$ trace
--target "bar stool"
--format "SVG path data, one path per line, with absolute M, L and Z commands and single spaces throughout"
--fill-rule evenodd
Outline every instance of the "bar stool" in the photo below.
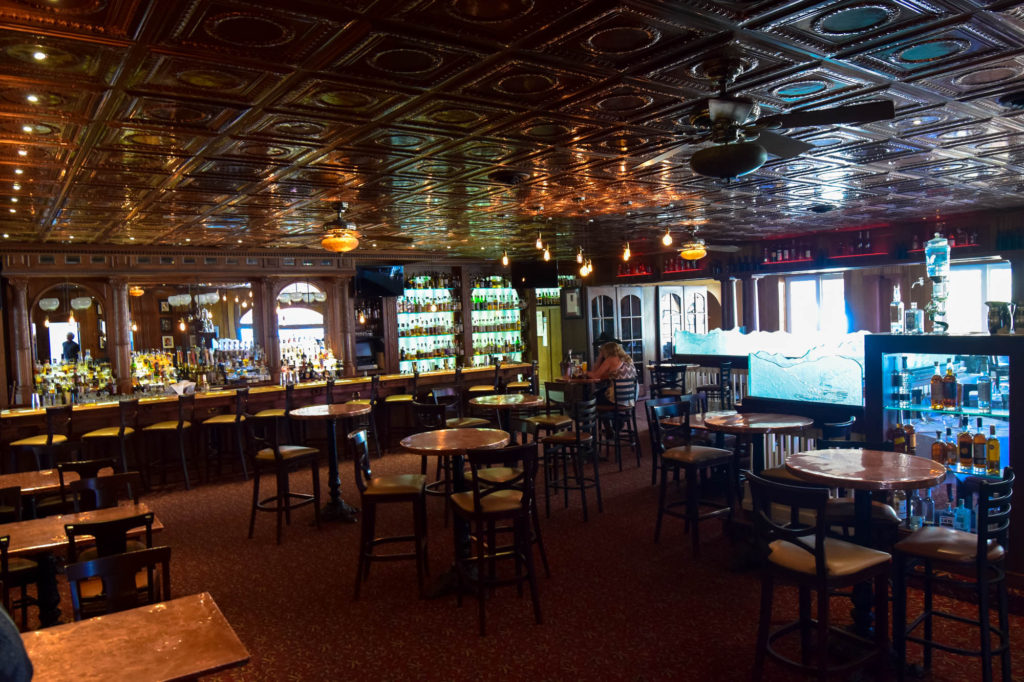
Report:
M 120 471 L 124 472 L 129 470 L 127 454 L 127 445 L 139 428 L 139 398 L 124 399 L 119 402 L 119 426 L 97 429 L 86 433 L 81 436 L 83 447 L 83 458 L 88 458 L 93 452 L 96 447 L 103 446 L 116 439 L 119 446 L 121 465 Z
M 478 395 L 484 395 L 497 393 L 501 393 L 500 369 L 501 365 L 500 360 L 494 360 L 494 372 L 491 384 L 480 384 L 470 385 L 467 391 L 469 397 L 474 397 Z
M 545 385 L 545 399 L 544 414 L 535 415 L 524 418 L 523 422 L 532 425 L 533 429 L 534 443 L 538 442 L 540 438 L 540 432 L 544 431 L 545 436 L 571 427 L 573 423 L 572 417 L 563 413 L 571 406 L 567 403 L 565 391 L 557 389 L 552 389 L 549 385 Z
M 733 409 L 733 401 L 731 377 L 732 366 L 732 362 L 721 362 L 719 369 L 718 383 L 700 385 L 695 388 L 696 392 L 704 392 L 708 397 L 709 402 L 713 400 L 717 402 L 717 410 L 726 410 Z
M 259 411 L 253 416 L 261 419 L 268 418 L 273 418 L 282 420 L 287 431 L 287 438 L 288 442 L 295 442 L 295 435 L 293 431 L 293 424 L 289 414 L 294 407 L 294 384 L 287 384 L 285 387 L 285 404 L 284 408 L 270 408 Z M 333 380 L 329 379 L 329 383 Z
M 245 439 L 245 424 L 249 392 L 249 388 L 237 388 L 235 392 L 235 404 L 233 413 L 216 415 L 207 419 L 202 422 L 204 436 L 207 442 L 207 479 L 210 480 L 210 460 L 215 454 L 217 461 L 217 475 L 221 475 L 222 469 L 224 452 L 227 448 L 227 441 L 234 436 L 242 468 L 244 480 L 248 480 L 248 468 L 246 460 Z M 210 441 L 216 436 L 217 443 L 215 448 Z
M 40 569 L 39 564 L 35 561 L 21 557 L 8 557 L 10 535 L 1 535 L 0 540 L 0 592 L 2 592 L 2 604 L 6 611 L 13 614 L 16 609 L 21 609 L 21 630 L 25 632 L 28 628 L 28 606 L 38 606 L 38 599 L 29 596 L 26 591 L 27 586 L 37 582 L 39 578 Z M 20 487 L 0 489 L 0 496 L 11 497 L 16 495 L 20 498 Z M 15 588 L 19 588 L 20 597 L 12 601 L 10 593 Z M 16 505 L 18 510 L 16 520 L 21 521 L 20 505 Z
M 468 416 L 463 416 L 463 396 L 457 387 L 444 387 L 432 389 L 433 398 L 436 403 L 445 406 L 447 415 L 455 414 L 446 418 L 446 428 L 477 428 L 486 427 L 492 424 L 490 420 L 482 417 Z
M 540 441 L 544 447 L 545 466 L 547 479 L 545 490 L 546 516 L 550 516 L 550 497 L 552 491 L 562 490 L 566 508 L 568 506 L 570 488 L 580 490 L 584 521 L 588 521 L 587 488 L 593 488 L 596 495 L 598 511 L 603 513 L 603 504 L 601 492 L 597 451 L 597 418 L 596 399 L 578 402 L 572 407 L 571 414 L 574 428 L 547 436 Z M 593 472 L 592 477 L 587 477 L 584 472 L 584 462 L 590 460 Z M 561 463 L 561 475 L 557 472 Z M 570 462 L 572 466 L 571 475 L 569 469 Z
M 27 452 L 32 455 L 36 470 L 52 468 L 58 460 L 65 459 L 65 455 L 70 445 L 69 440 L 71 431 L 72 405 L 47 406 L 45 414 L 46 433 L 20 439 L 9 443 L 15 470 L 22 470 L 20 464 L 20 455 Z
M 652 370 L 650 389 L 652 398 L 681 397 L 686 393 L 685 380 L 685 369 L 681 371 L 676 368 L 663 367 L 659 361 Z
M 1008 604 L 1005 562 L 1007 554 L 1014 472 L 1007 466 L 1001 481 L 968 479 L 978 485 L 977 534 L 936 526 L 922 527 L 895 545 L 896 568 L 894 594 L 894 643 L 898 659 L 898 677 L 904 679 L 906 663 L 906 641 L 924 645 L 924 670 L 930 670 L 933 648 L 960 655 L 981 657 L 981 680 L 992 681 L 992 657 L 999 656 L 1002 681 L 1011 681 Z M 935 582 L 957 589 L 973 591 L 978 604 L 978 619 L 974 620 L 934 609 L 933 592 Z M 933 621 L 935 617 L 979 626 L 979 649 L 966 649 L 933 640 Z M 924 612 L 907 625 L 907 576 L 916 576 L 924 581 Z M 990 620 L 990 587 L 997 586 L 998 628 L 992 626 Z M 923 623 L 923 638 L 911 635 Z M 1000 639 L 996 647 L 992 642 L 993 633 Z
M 425 490 L 426 476 L 422 474 L 396 474 L 377 476 L 372 475 L 365 430 L 359 430 L 348 435 L 354 446 L 354 460 L 355 478 L 361 499 L 361 530 L 354 590 L 354 599 L 359 600 L 361 584 L 368 579 L 371 564 L 376 561 L 415 560 L 419 593 L 423 596 L 425 575 L 430 575 L 427 554 L 427 535 Z M 413 534 L 408 535 L 377 537 L 375 527 L 377 506 L 383 504 L 410 504 L 413 512 Z M 378 554 L 373 550 L 380 545 L 413 542 L 413 552 Z
M 387 442 L 389 446 L 393 446 L 396 435 L 396 426 L 401 425 L 401 432 L 408 430 L 406 426 L 411 411 L 410 407 L 418 387 L 419 371 L 414 365 L 412 390 L 408 392 L 398 393 L 385 396 L 382 402 L 382 409 L 385 420 L 385 431 L 387 435 Z M 401 420 L 397 419 L 400 415 L 406 419 Z M 403 420 L 405 424 L 401 424 Z
M 612 385 L 615 398 L 615 405 L 598 405 L 598 415 L 606 438 L 599 441 L 599 446 L 604 445 L 607 451 L 613 447 L 619 471 L 622 471 L 622 444 L 624 440 L 634 450 L 638 468 L 641 464 L 641 450 L 636 415 L 636 405 L 639 395 L 639 384 L 635 378 L 615 380 Z
M 382 456 L 382 452 L 379 434 L 377 427 L 376 414 L 381 411 L 379 392 L 380 378 L 378 374 L 371 377 L 370 398 L 362 398 L 358 392 L 356 398 L 346 402 L 354 404 L 370 405 L 371 411 L 366 415 L 355 418 L 355 425 L 357 429 L 362 428 L 368 430 L 368 434 L 372 437 L 378 460 Z
M 186 454 L 186 441 L 191 437 L 195 408 L 195 394 L 179 395 L 177 405 L 178 416 L 176 420 L 162 421 L 143 427 L 142 434 L 149 436 L 152 446 L 146 450 L 151 453 L 157 453 L 157 457 L 148 459 L 144 467 L 147 473 L 147 485 L 151 484 L 152 477 L 149 473 L 154 461 L 158 462 L 161 475 L 161 484 L 166 484 L 166 472 L 169 467 L 164 460 L 163 451 L 161 447 L 168 433 L 175 433 L 177 438 L 179 461 L 186 489 L 190 489 L 190 478 L 188 470 L 188 462 Z
M 531 393 L 536 395 L 539 391 L 537 383 L 538 362 L 536 360 L 531 363 L 530 371 L 529 369 L 526 379 L 510 382 L 505 387 L 507 393 Z

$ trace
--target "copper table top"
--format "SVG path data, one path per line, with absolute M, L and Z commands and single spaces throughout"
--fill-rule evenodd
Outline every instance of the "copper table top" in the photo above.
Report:
M 691 413 L 689 417 L 689 424 L 692 429 L 706 429 L 705 420 L 711 417 L 723 417 L 737 414 L 736 410 L 724 410 L 722 411 L 710 411 L 703 414 L 695 413 Z M 681 417 L 667 417 L 660 420 L 661 425 L 671 427 L 677 427 L 682 425 Z
M 493 408 L 500 409 L 504 408 L 531 407 L 539 405 L 544 403 L 544 399 L 539 396 L 530 394 L 495 394 L 471 398 L 469 401 L 470 404 L 484 408 Z
M 26 555 L 58 549 L 67 545 L 68 541 L 65 532 L 65 524 L 108 521 L 149 512 L 152 510 L 144 503 L 121 506 L 74 514 L 46 516 L 42 518 L 4 524 L 0 524 L 0 535 L 10 535 L 10 547 L 9 551 L 11 556 Z M 153 531 L 163 530 L 163 526 L 159 519 L 154 518 Z M 129 536 L 137 536 L 144 533 L 144 527 L 140 527 L 129 532 Z
M 554 385 L 563 384 L 595 384 L 605 380 L 601 379 L 597 379 L 588 377 L 571 378 L 562 377 L 545 382 L 545 384 L 550 384 Z
M 302 407 L 292 410 L 288 415 L 293 418 L 303 420 L 325 420 L 365 415 L 371 411 L 371 406 L 365 404 L 336 403 L 328 405 L 321 404 Z
M 508 444 L 510 437 L 506 431 L 489 428 L 457 428 L 455 429 L 441 429 L 413 434 L 401 440 L 401 446 L 408 451 L 423 455 L 443 456 L 461 454 L 467 450 L 489 448 L 494 449 L 501 448 Z
M 49 493 L 56 493 L 60 491 L 59 476 L 56 468 L 44 470 L 20 472 L 0 475 L 0 488 L 17 486 L 21 488 L 21 494 L 28 496 Z M 70 482 L 79 479 L 78 473 L 69 470 L 65 472 L 65 481 Z
M 159 603 L 48 628 L 22 633 L 22 639 L 34 669 L 34 680 L 41 682 L 61 680 L 98 681 L 119 679 L 140 681 L 177 680 L 210 673 L 248 662 L 249 653 L 225 618 L 209 593 L 204 592 Z
M 813 424 L 813 419 L 795 415 L 764 413 L 745 413 L 705 417 L 704 424 L 708 430 L 734 434 L 764 434 L 798 430 L 808 427 Z
M 788 456 L 785 462 L 786 468 L 795 475 L 812 482 L 858 490 L 909 490 L 932 487 L 945 479 L 947 471 L 945 466 L 923 457 L 899 453 L 856 448 L 805 451 Z

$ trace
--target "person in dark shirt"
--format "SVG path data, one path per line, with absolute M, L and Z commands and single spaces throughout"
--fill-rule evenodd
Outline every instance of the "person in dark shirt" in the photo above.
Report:
M 4 609 L 0 606 L 0 680 L 12 682 L 30 682 L 33 676 L 33 666 L 27 654 L 20 634 L 16 626 Z
M 69 332 L 67 335 L 67 339 L 63 344 L 62 352 L 64 360 L 71 362 L 77 362 L 79 355 L 80 348 L 79 344 L 74 341 L 74 333 Z

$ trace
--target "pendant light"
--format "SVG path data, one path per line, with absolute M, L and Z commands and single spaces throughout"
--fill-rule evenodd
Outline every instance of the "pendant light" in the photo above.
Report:
M 622 261 L 629 261 L 631 257 L 631 252 L 630 247 L 628 241 L 624 244 L 624 249 L 622 255 Z
M 546 245 L 544 246 L 543 257 L 544 261 L 550 261 L 551 259 L 551 255 L 549 250 L 547 246 Z
M 673 241 L 672 236 L 670 231 L 667 227 L 665 233 L 662 238 L 662 244 L 666 246 L 671 246 Z
M 578 251 L 576 255 L 576 261 L 577 263 L 582 265 L 584 262 L 583 252 L 582 247 L 578 247 Z
M 49 328 L 50 324 L 49 318 L 47 314 L 44 318 L 43 326 L 46 328 Z
M 541 233 L 539 231 L 538 234 L 535 244 L 535 248 L 539 250 L 544 249 L 545 247 L 543 242 Z
M 502 254 L 501 262 L 503 267 L 508 267 L 510 262 L 508 256 L 507 251 L 503 251 L 503 256 Z
M 186 331 L 186 323 L 184 319 L 185 318 L 181 318 L 179 322 L 179 328 L 182 332 Z
M 360 325 L 362 325 L 366 323 L 366 318 L 364 313 L 363 310 L 360 310 L 358 316 L 358 321 Z

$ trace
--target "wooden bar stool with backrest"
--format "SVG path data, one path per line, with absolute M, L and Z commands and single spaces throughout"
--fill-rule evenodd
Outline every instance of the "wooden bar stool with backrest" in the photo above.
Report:
M 538 466 L 536 445 L 530 445 L 501 449 L 473 450 L 467 452 L 472 477 L 470 490 L 454 493 L 450 498 L 454 512 L 469 524 L 475 539 L 476 553 L 457 559 L 460 586 L 469 583 L 475 585 L 478 598 L 480 636 L 486 635 L 486 602 L 488 594 L 495 586 L 516 585 L 521 592 L 524 581 L 529 586 L 536 624 L 542 623 L 539 595 L 533 563 L 532 548 L 534 539 L 535 481 Z M 512 545 L 502 545 L 496 540 L 500 525 L 510 526 L 512 535 Z M 515 570 L 509 575 L 497 575 L 498 561 L 511 559 Z M 490 468 L 497 468 L 499 475 L 487 475 Z M 458 603 L 461 607 L 463 590 L 458 591 Z
M 527 393 L 536 395 L 539 394 L 538 383 L 538 361 L 533 360 L 525 378 L 510 382 L 505 387 L 506 393 Z
M 75 513 L 115 507 L 123 500 L 138 504 L 142 498 L 143 482 L 140 472 L 126 472 L 80 479 L 67 483 L 68 495 L 71 499 Z
M 72 412 L 72 405 L 47 406 L 45 413 L 46 433 L 19 439 L 8 444 L 9 445 L 16 471 L 25 470 L 20 461 L 20 455 L 27 453 L 32 455 L 34 464 L 36 470 L 53 468 L 56 462 L 66 459 L 70 443 Z
M 445 406 L 447 415 L 446 424 L 447 428 L 481 428 L 491 426 L 491 421 L 486 418 L 475 416 L 464 416 L 463 409 L 464 397 L 458 388 L 454 386 L 434 388 L 432 392 L 433 398 L 436 403 Z
M 0 540 L 0 592 L 4 609 L 13 616 L 16 609 L 21 609 L 21 630 L 28 630 L 28 606 L 38 606 L 38 600 L 28 595 L 26 588 L 30 585 L 36 584 L 40 576 L 38 563 L 30 559 L 8 556 L 10 535 L 1 535 Z M 0 489 L 0 505 L 9 515 L 5 522 L 12 523 L 22 520 L 21 488 L 16 486 Z M 21 595 L 12 601 L 10 592 L 17 587 Z
M 372 439 L 377 458 L 382 456 L 380 437 L 377 427 L 376 414 L 381 411 L 379 392 L 380 379 L 379 375 L 375 375 L 371 378 L 370 387 L 370 396 L 363 399 L 358 391 L 357 397 L 346 402 L 353 404 L 368 405 L 372 408 L 367 415 L 356 418 L 354 423 L 357 429 L 364 429 L 368 431 L 368 435 Z
M 747 477 L 752 492 L 755 537 L 759 547 L 766 548 L 767 554 L 762 571 L 762 593 L 755 659 L 754 679 L 760 679 L 767 655 L 790 667 L 826 680 L 828 676 L 873 663 L 884 669 L 889 659 L 888 624 L 888 582 L 891 566 L 890 554 L 826 536 L 828 529 L 824 514 L 830 492 L 826 488 L 788 485 L 771 481 L 748 472 Z M 876 615 L 874 641 L 866 640 L 843 628 L 830 626 L 829 596 L 832 591 L 853 586 L 868 581 L 874 582 Z M 774 587 L 777 581 L 798 586 L 798 620 L 771 630 Z M 833 635 L 868 648 L 862 655 L 838 664 L 830 664 L 828 642 Z M 775 648 L 775 643 L 782 637 L 794 631 L 800 631 L 800 661 L 788 657 Z M 811 591 L 817 592 L 817 620 L 811 617 Z M 812 635 L 815 631 L 817 636 L 812 652 Z
M 733 409 L 732 376 L 732 362 L 721 362 L 719 368 L 718 381 L 715 383 L 700 385 L 696 387 L 695 391 L 704 393 L 708 396 L 709 406 L 717 410 L 729 410 Z
M 686 393 L 685 380 L 685 370 L 681 371 L 677 368 L 663 367 L 661 362 L 657 362 L 652 372 L 650 390 L 652 398 L 677 398 L 682 396 Z
M 622 472 L 622 445 L 624 441 L 634 450 L 638 467 L 640 466 L 641 450 L 636 415 L 636 404 L 639 398 L 639 383 L 635 378 L 614 380 L 612 384 L 614 405 L 598 405 L 598 414 L 605 436 L 598 444 L 606 446 L 606 453 L 613 448 L 619 469 Z
M 387 446 L 392 447 L 400 435 L 407 431 L 408 419 L 412 417 L 410 407 L 418 387 L 419 372 L 414 363 L 413 380 L 411 391 L 388 395 L 383 398 L 382 405 L 382 412 L 384 416 L 386 437 Z
M 490 384 L 483 383 L 470 385 L 467 392 L 469 398 L 485 395 L 500 393 L 502 392 L 500 377 L 500 372 L 501 362 L 497 360 L 494 361 L 494 372 Z
M 573 426 L 572 430 L 561 431 L 545 437 L 540 441 L 544 448 L 545 467 L 548 471 L 545 489 L 546 516 L 550 516 L 550 497 L 552 491 L 563 490 L 564 505 L 568 507 L 570 489 L 580 490 L 584 522 L 588 520 L 588 510 L 586 494 L 587 488 L 594 488 L 599 512 L 603 512 L 603 503 L 600 484 L 597 444 L 597 418 L 596 399 L 574 403 L 571 412 Z M 587 477 L 583 471 L 587 459 L 592 465 L 592 477 Z
M 120 400 L 118 406 L 119 426 L 98 429 L 82 434 L 81 439 L 83 447 L 83 460 L 93 458 L 96 447 L 108 447 L 112 441 L 117 441 L 121 458 L 120 471 L 126 471 L 140 468 L 129 466 L 128 457 L 128 443 L 139 430 L 139 398 Z
M 76 621 L 171 599 L 169 566 L 171 550 L 167 545 L 111 555 L 69 565 L 67 571 L 72 601 L 73 616 Z
M 447 406 L 434 403 L 413 401 L 412 407 L 417 426 L 422 431 L 438 430 L 447 428 Z M 452 469 L 452 458 L 446 457 L 437 457 L 437 467 L 435 475 L 435 480 L 425 485 L 426 494 L 447 497 L 452 493 L 453 474 Z M 421 474 L 427 475 L 428 461 L 432 458 L 421 454 Z M 431 392 L 430 396 L 421 393 L 421 398 L 433 397 Z M 447 526 L 448 519 L 446 510 L 445 515 L 445 525 Z
M 175 433 L 178 449 L 178 459 L 186 489 L 190 489 L 190 478 L 188 469 L 187 446 L 188 442 L 192 440 L 195 405 L 195 393 L 179 396 L 177 402 L 177 419 L 157 422 L 143 427 L 142 432 L 150 437 L 153 446 L 147 449 L 158 456 L 154 458 L 148 458 L 144 467 L 147 473 L 147 480 L 150 485 L 153 480 L 150 471 L 154 462 L 159 467 L 161 476 L 161 484 L 166 484 L 166 472 L 170 466 L 165 461 L 163 445 L 167 434 Z
M 248 481 L 248 470 L 245 444 L 247 411 L 249 392 L 248 387 L 235 388 L 234 405 L 234 410 L 230 413 L 216 415 L 203 421 L 204 439 L 207 449 L 207 480 L 211 479 L 210 472 L 210 461 L 215 455 L 217 462 L 217 473 L 219 477 L 222 473 L 223 457 L 229 440 L 233 440 L 237 450 L 242 469 L 244 479 Z M 215 436 L 217 441 L 216 446 L 212 444 Z
M 276 543 L 281 544 L 283 522 L 290 525 L 292 510 L 310 505 L 314 506 L 314 520 L 316 527 L 320 528 L 320 504 L 319 449 L 299 445 L 281 444 L 281 420 L 275 416 L 260 417 L 253 415 L 245 421 L 249 437 L 254 446 L 253 461 L 253 489 L 248 538 L 253 539 L 257 511 L 276 513 Z M 292 492 L 290 488 L 290 474 L 308 465 L 312 475 L 312 494 Z M 273 473 L 276 485 L 274 495 L 260 499 L 260 482 L 263 473 Z
M 424 590 L 425 576 L 429 574 L 427 551 L 427 536 L 425 492 L 426 478 L 425 474 L 395 474 L 374 476 L 371 469 L 365 430 L 359 430 L 348 435 L 353 444 L 354 453 L 355 480 L 361 496 L 361 530 L 354 590 L 354 599 L 358 600 L 362 583 L 368 579 L 371 564 L 376 561 L 415 560 L 419 593 L 422 597 Z M 376 516 L 378 504 L 410 504 L 413 512 L 413 535 L 376 537 Z M 413 552 L 378 554 L 374 551 L 376 547 L 386 544 L 413 543 Z
M 296 438 L 293 421 L 290 418 L 290 414 L 294 407 L 294 384 L 287 384 L 285 387 L 285 406 L 282 408 L 270 408 L 259 411 L 254 416 L 260 418 L 272 418 L 280 420 L 284 425 L 286 432 L 286 438 L 288 442 L 299 442 Z M 328 378 L 328 394 L 330 391 L 330 385 L 333 380 Z M 280 433 L 280 428 L 278 428 L 276 433 Z
M 70 461 L 58 463 L 57 467 L 59 487 L 59 494 L 48 496 L 35 501 L 36 516 L 40 517 L 58 514 L 74 513 L 75 509 L 75 500 L 71 485 L 75 480 L 79 480 L 98 477 L 102 471 L 109 468 L 111 474 L 118 473 L 120 468 L 118 459 L 111 457 L 95 459 Z M 68 477 L 69 472 L 76 474 L 77 478 Z
M 690 400 L 685 400 L 679 397 L 666 396 L 664 397 L 650 398 L 645 401 L 645 412 L 648 426 L 654 421 L 653 408 L 659 406 L 674 404 L 681 402 L 691 402 L 691 415 L 696 411 L 693 406 L 693 396 L 686 396 Z M 674 445 L 684 436 L 681 427 L 660 425 L 663 439 L 668 447 Z M 661 463 L 656 451 L 652 450 L 652 477 L 651 484 L 655 485 L 658 481 L 658 474 Z
M 658 509 L 655 526 L 654 541 L 659 542 L 663 517 L 667 515 L 685 519 L 690 532 L 693 557 L 698 557 L 700 541 L 699 528 L 701 521 L 719 517 L 732 518 L 734 504 L 732 483 L 735 479 L 735 461 L 733 453 L 728 450 L 691 444 L 689 423 L 690 405 L 687 401 L 652 407 L 652 419 L 649 425 L 652 452 L 656 452 L 660 462 L 660 480 Z M 706 498 L 702 489 L 702 475 L 715 467 L 725 468 L 728 473 L 725 486 L 725 505 Z M 668 477 L 670 470 L 678 473 L 679 469 L 684 472 L 686 483 L 685 500 L 668 502 Z M 670 444 L 667 440 L 661 421 L 667 418 L 677 418 L 683 424 L 675 430 L 676 440 Z M 709 510 L 702 513 L 701 506 Z M 677 511 L 682 506 L 683 512 Z
M 544 436 L 570 428 L 573 423 L 572 417 L 564 413 L 571 407 L 566 401 L 566 396 L 563 390 L 551 388 L 549 385 L 545 385 L 545 404 L 542 414 L 526 417 L 522 421 L 531 425 L 535 444 L 540 440 L 540 432 L 544 430 Z
M 993 680 L 992 657 L 999 656 L 1001 677 L 1004 682 L 1012 680 L 1008 595 L 1006 567 L 1014 476 L 1012 468 L 1006 467 L 1002 480 L 969 479 L 969 483 L 978 485 L 977 533 L 936 526 L 924 526 L 895 545 L 896 567 L 894 589 L 894 643 L 897 654 L 899 680 L 903 679 L 906 667 L 906 642 L 910 641 L 922 645 L 925 671 L 930 671 L 933 648 L 959 655 L 980 657 L 982 667 L 980 679 L 986 682 Z M 935 583 L 961 591 L 973 591 L 978 605 L 978 619 L 974 620 L 936 609 L 933 602 Z M 979 648 L 970 649 L 934 640 L 933 621 L 936 617 L 976 626 L 979 630 Z M 916 577 L 924 583 L 924 611 L 907 625 L 907 577 Z M 992 625 L 989 611 L 993 586 L 997 591 L 998 628 Z M 921 637 L 911 634 L 923 623 L 924 631 Z M 992 634 L 999 638 L 998 645 L 993 646 Z

